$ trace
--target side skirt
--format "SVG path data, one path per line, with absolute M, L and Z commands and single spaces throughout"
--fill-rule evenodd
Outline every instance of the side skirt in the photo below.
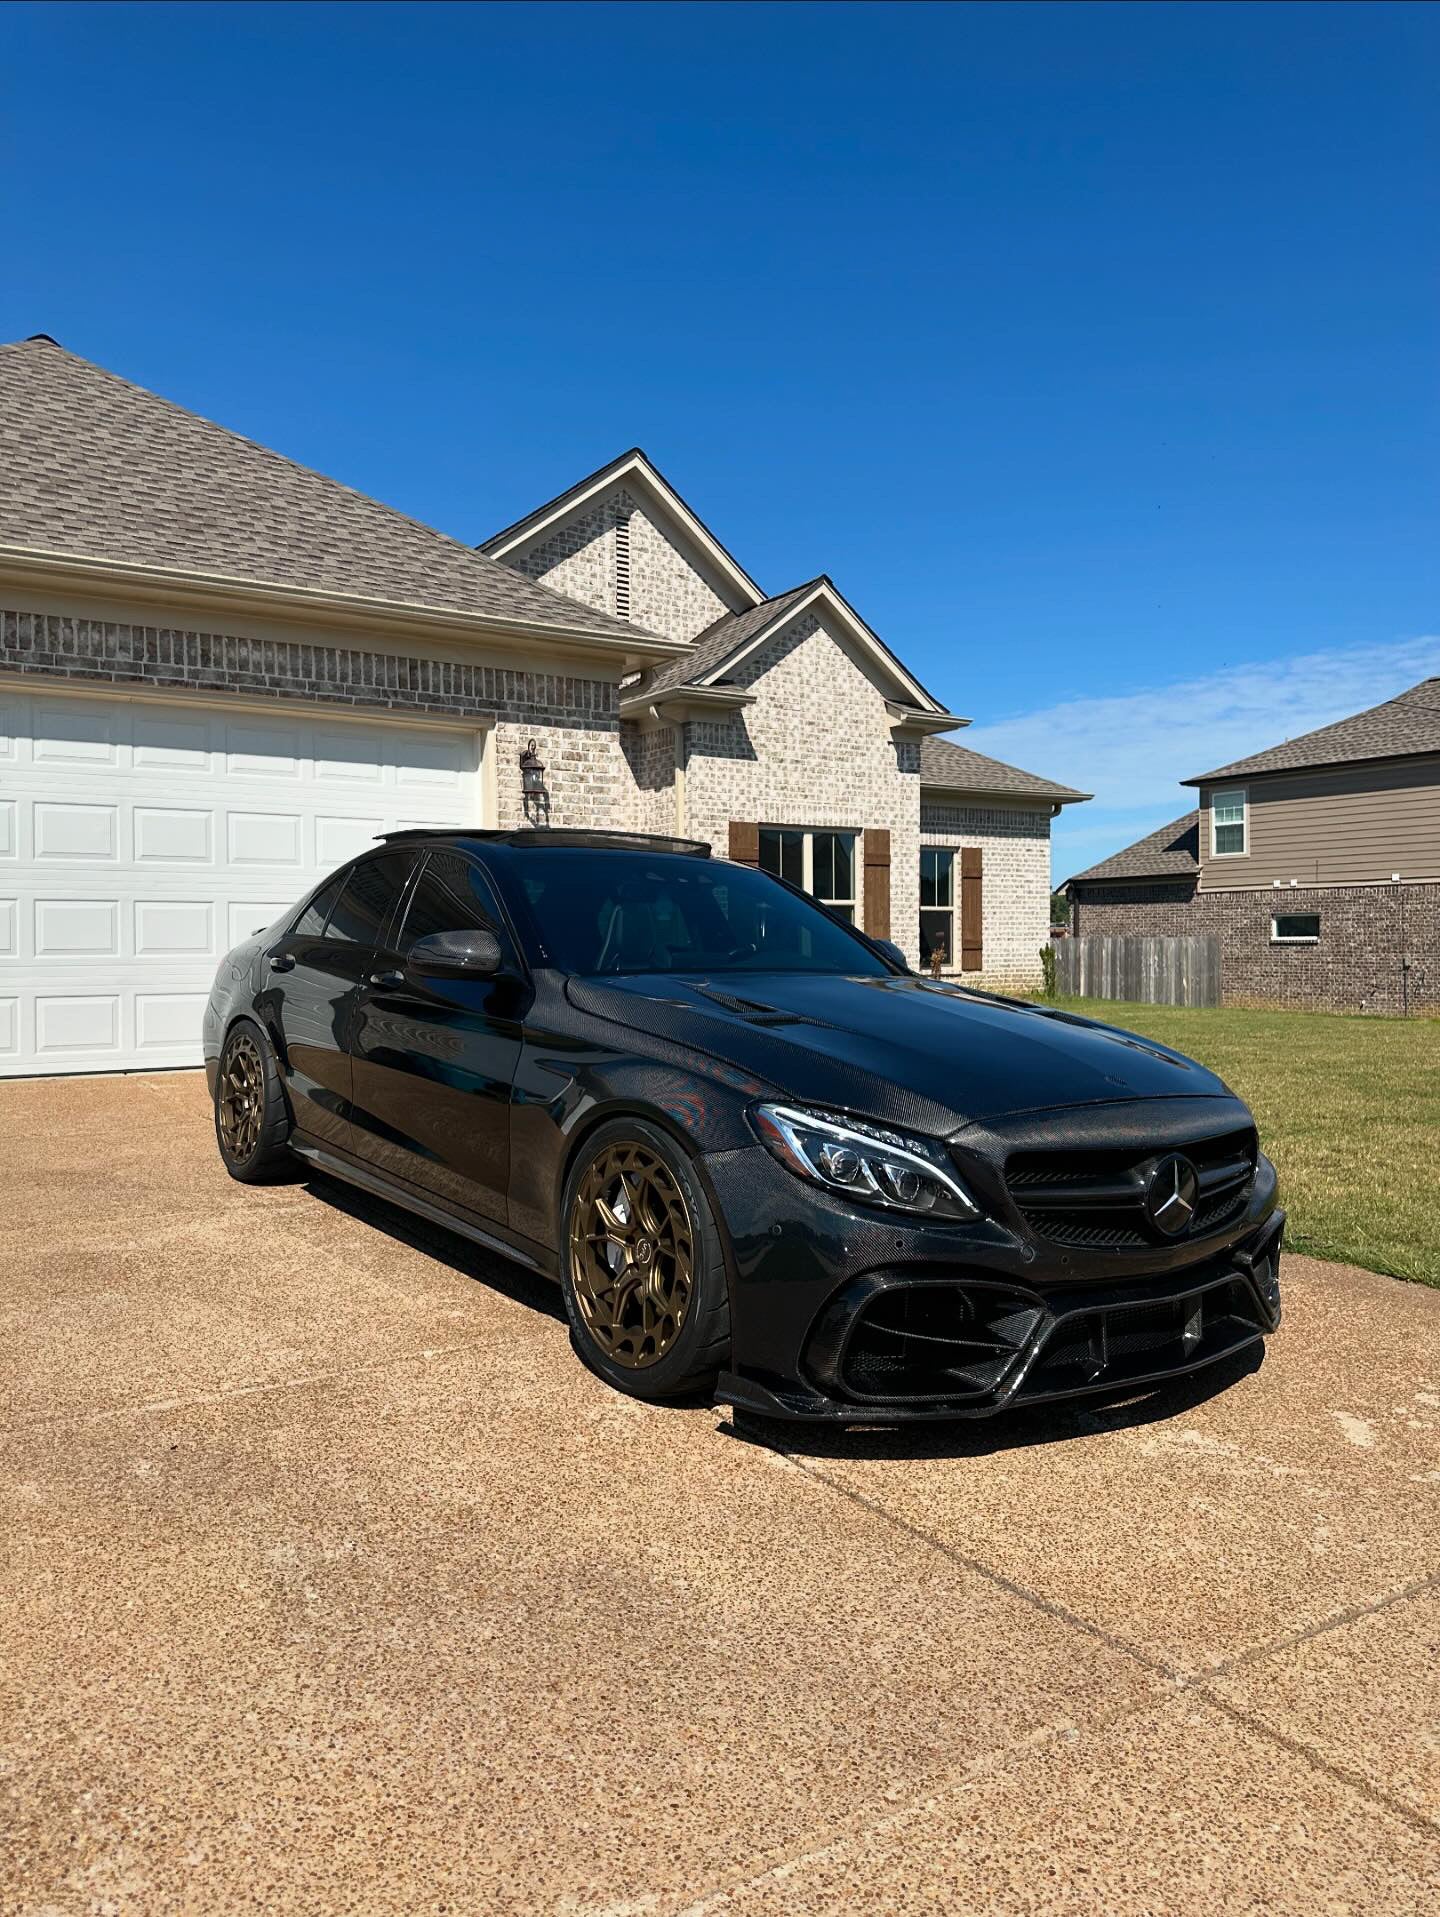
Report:
M 296 1155 L 317 1169 L 336 1177 L 519 1264 L 553 1277 L 541 1260 L 471 1221 L 422 1197 L 404 1185 L 376 1171 L 358 1165 L 310 1141 L 304 1134 L 293 1134 L 288 1144 Z

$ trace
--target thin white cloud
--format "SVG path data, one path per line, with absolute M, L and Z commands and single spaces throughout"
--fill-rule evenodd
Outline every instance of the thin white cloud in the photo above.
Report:
M 1092 803 L 1065 809 L 1055 827 L 1054 875 L 1058 879 L 1115 851 L 1188 809 L 1195 796 L 1179 782 L 1379 703 L 1429 675 L 1440 674 L 1440 637 L 1427 636 L 1281 658 L 1110 697 L 1067 701 L 987 725 L 973 725 L 961 737 L 972 748 L 1094 793 Z

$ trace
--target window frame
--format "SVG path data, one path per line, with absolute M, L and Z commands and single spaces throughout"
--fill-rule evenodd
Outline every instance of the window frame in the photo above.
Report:
M 946 916 L 949 921 L 949 935 L 941 970 L 960 970 L 955 931 L 959 897 L 960 874 L 958 862 L 959 847 L 922 845 L 920 849 L 918 875 L 921 888 L 925 879 L 924 866 L 927 856 L 949 860 L 949 906 L 928 906 L 920 902 L 917 915 L 917 933 L 926 914 Z M 921 963 L 926 964 L 922 951 Z
M 1250 810 L 1247 785 L 1212 789 L 1209 802 L 1210 824 L 1210 858 L 1215 859 L 1243 858 L 1250 856 Z M 1238 799 L 1241 813 L 1240 824 L 1242 843 L 1240 849 L 1222 852 L 1218 848 L 1217 829 L 1216 810 L 1222 800 L 1233 802 Z M 1234 828 L 1235 820 L 1225 820 L 1223 828 Z
M 799 887 L 819 905 L 833 912 L 848 910 L 850 915 L 847 922 L 855 932 L 861 932 L 858 864 L 862 833 L 860 829 L 843 826 L 807 826 L 767 823 L 757 827 L 762 844 L 765 833 L 798 834 L 801 840 L 802 863 Z M 848 839 L 850 850 L 851 893 L 849 898 L 823 897 L 816 891 L 814 880 L 814 843 L 817 835 Z M 783 880 L 783 872 L 772 872 L 761 862 L 757 868 Z
M 1272 911 L 1270 918 L 1270 943 L 1282 945 L 1319 945 L 1321 936 L 1321 915 L 1318 911 L 1292 911 L 1284 912 Z M 1278 929 L 1280 922 L 1287 919 L 1313 919 L 1316 927 L 1314 934 L 1282 934 Z

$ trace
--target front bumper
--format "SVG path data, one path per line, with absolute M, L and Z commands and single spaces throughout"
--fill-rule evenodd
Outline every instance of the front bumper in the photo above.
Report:
M 986 1417 L 1008 1408 L 1139 1389 L 1195 1371 L 1257 1344 L 1280 1323 L 1279 1258 L 1284 1225 L 1271 1168 L 1264 1162 L 1243 1211 L 1218 1236 L 1125 1261 L 1107 1257 L 1092 1274 L 1067 1257 L 1061 1270 L 1043 1251 L 996 1222 L 951 1229 L 843 1206 L 794 1179 L 763 1152 L 743 1151 L 706 1161 L 731 1244 L 733 1367 L 718 1383 L 719 1400 L 772 1417 L 856 1424 Z

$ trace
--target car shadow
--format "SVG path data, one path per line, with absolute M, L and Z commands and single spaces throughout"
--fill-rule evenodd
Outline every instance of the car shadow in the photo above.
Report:
M 336 1211 L 376 1229 L 510 1299 L 555 1320 L 566 1321 L 559 1288 L 553 1280 L 399 1206 L 326 1173 L 310 1169 L 304 1181 L 307 1192 Z
M 737 1408 L 716 1427 L 720 1437 L 799 1457 L 862 1459 L 976 1458 L 1159 1423 L 1189 1413 L 1262 1367 L 1266 1348 L 1258 1343 L 1191 1376 L 1143 1391 L 1004 1412 L 993 1418 L 886 1425 L 881 1414 L 840 1425 L 773 1419 Z M 338 1212 L 380 1231 L 496 1292 L 561 1324 L 567 1323 L 558 1283 L 391 1202 L 315 1168 L 307 1168 L 302 1181 L 309 1194 Z M 708 1392 L 671 1401 L 676 1410 L 704 1410 L 714 1406 Z
M 1263 1366 L 1266 1348 L 1258 1343 L 1184 1378 L 1138 1392 L 1002 1412 L 992 1418 L 885 1426 L 881 1417 L 843 1426 L 771 1419 L 738 1409 L 720 1430 L 729 1438 L 798 1457 L 854 1459 L 978 1458 L 1160 1423 L 1191 1413 Z

